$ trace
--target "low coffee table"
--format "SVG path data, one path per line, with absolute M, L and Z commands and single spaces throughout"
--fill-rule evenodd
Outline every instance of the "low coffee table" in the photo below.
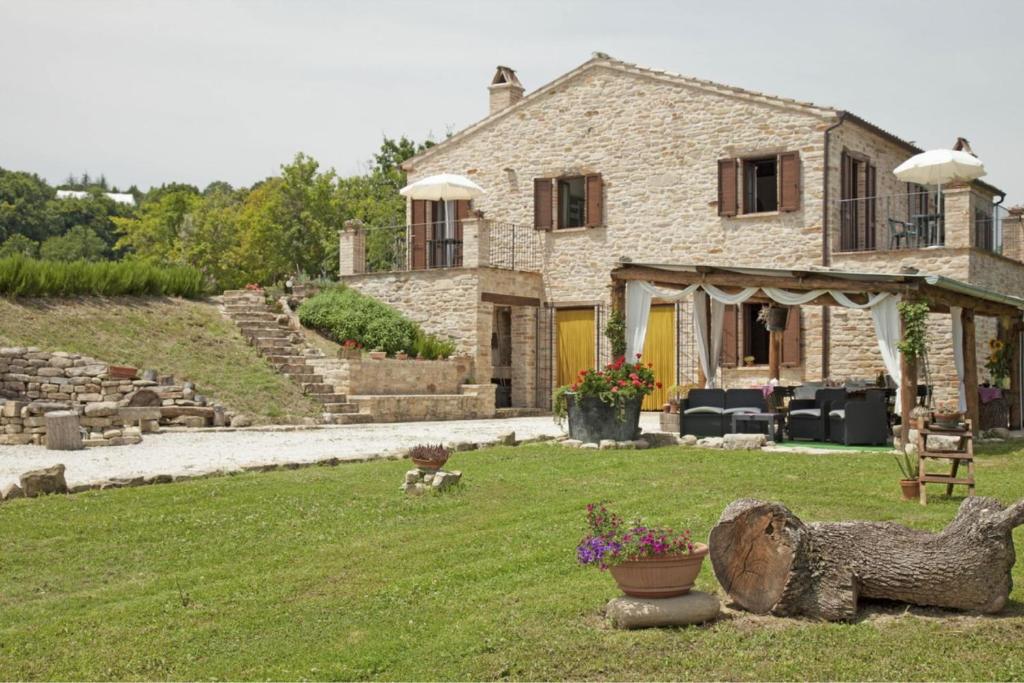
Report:
M 768 437 L 778 443 L 782 441 L 783 433 L 782 428 L 784 420 L 784 414 L 771 411 L 770 413 L 734 413 L 731 418 L 731 431 L 738 434 L 738 427 L 740 423 L 764 423 L 765 427 L 764 431 Z

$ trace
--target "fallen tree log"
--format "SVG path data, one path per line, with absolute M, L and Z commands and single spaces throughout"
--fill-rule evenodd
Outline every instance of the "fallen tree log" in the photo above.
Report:
M 736 604 L 750 612 L 838 620 L 855 619 L 859 598 L 885 599 L 921 605 L 994 613 L 1003 609 L 1012 587 L 1011 569 L 1016 561 L 1011 530 L 1024 523 L 1024 500 L 1006 509 L 993 498 L 973 497 L 964 500 L 952 522 L 939 534 L 923 532 L 892 523 L 852 522 L 805 524 L 782 504 L 746 499 L 734 501 L 724 511 L 710 535 L 710 555 L 716 578 Z

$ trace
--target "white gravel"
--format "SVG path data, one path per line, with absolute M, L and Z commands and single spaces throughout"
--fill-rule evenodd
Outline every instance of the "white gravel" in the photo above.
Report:
M 66 466 L 65 476 L 69 485 L 92 484 L 115 478 L 149 477 L 160 474 L 193 476 L 216 471 L 232 471 L 259 465 L 314 462 L 327 459 L 356 460 L 386 456 L 420 443 L 488 442 L 509 431 L 515 431 L 518 440 L 557 436 L 563 433 L 550 417 L 349 425 L 297 431 L 268 431 L 246 430 L 229 432 L 199 431 L 147 434 L 140 445 L 94 448 L 78 451 L 50 451 L 38 446 L 0 446 L 0 486 L 16 481 L 22 472 L 61 463 Z M 657 415 L 644 415 L 641 426 L 650 431 L 657 430 Z

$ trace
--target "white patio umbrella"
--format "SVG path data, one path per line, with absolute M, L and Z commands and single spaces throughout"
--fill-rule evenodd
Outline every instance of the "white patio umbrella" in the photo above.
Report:
M 400 190 L 400 194 L 408 198 L 419 200 L 440 201 L 469 200 L 481 196 L 484 192 L 483 188 L 464 176 L 446 173 L 427 177 L 410 184 Z
M 942 185 L 954 182 L 967 182 L 986 175 L 985 169 L 981 161 L 974 155 L 965 151 L 950 149 L 935 149 L 920 153 L 910 158 L 894 169 L 894 174 L 899 180 L 924 185 L 937 185 L 937 203 L 941 207 L 941 197 Z

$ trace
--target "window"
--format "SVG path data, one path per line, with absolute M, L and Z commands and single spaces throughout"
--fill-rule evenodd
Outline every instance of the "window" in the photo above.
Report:
M 777 158 L 772 158 L 744 160 L 743 164 L 744 180 L 744 201 L 743 212 L 747 214 L 751 213 L 770 212 L 778 210 L 778 185 Z
M 561 178 L 557 180 L 558 192 L 558 228 L 577 228 L 586 226 L 586 200 L 585 177 L 580 177 Z
M 743 338 L 744 358 L 753 356 L 753 365 L 767 365 L 769 361 L 769 354 L 770 334 L 764 324 L 757 320 L 760 309 L 764 306 L 760 304 L 743 304 Z

